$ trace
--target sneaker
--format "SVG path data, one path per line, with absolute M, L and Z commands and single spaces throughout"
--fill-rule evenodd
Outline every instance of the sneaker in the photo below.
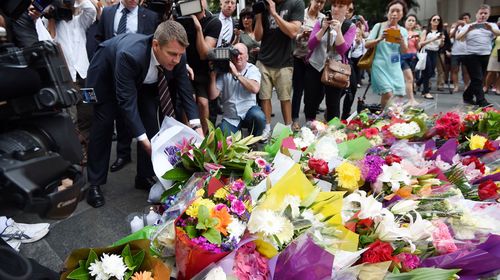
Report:
M 481 100 L 483 101 L 478 101 L 477 104 L 479 107 L 488 107 L 492 106 L 492 104 L 485 100 Z
M 474 100 L 470 99 L 463 99 L 463 101 L 465 104 L 472 105 L 476 105 L 476 101 L 475 103 Z
M 262 140 L 261 138 L 260 142 L 265 143 L 267 143 L 268 142 L 271 135 L 271 129 L 269 128 L 264 128 L 264 130 L 262 134 L 261 133 Z
M 38 241 L 42 238 L 49 232 L 49 228 L 50 224 L 46 223 L 28 224 L 21 223 L 17 223 L 12 219 L 6 219 L 3 225 L 0 225 L 3 227 L 2 231 L 0 235 L 4 240 L 10 244 L 9 240 L 18 247 L 21 244 L 17 244 L 18 240 L 21 243 L 30 243 Z

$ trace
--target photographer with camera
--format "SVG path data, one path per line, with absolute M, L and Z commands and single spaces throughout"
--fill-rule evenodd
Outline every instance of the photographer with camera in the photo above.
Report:
M 159 131 L 159 125 L 163 116 L 175 116 L 179 119 L 179 108 L 173 104 L 181 104 L 183 111 L 193 123 L 199 123 L 199 117 L 196 105 L 193 99 L 192 90 L 187 73 L 185 51 L 189 43 L 185 30 L 179 23 L 169 20 L 160 24 L 156 30 L 154 36 L 139 34 L 123 34 L 101 43 L 90 64 L 87 86 L 94 88 L 98 101 L 94 106 L 94 116 L 91 130 L 89 147 L 88 180 L 90 185 L 87 201 L 92 207 L 101 207 L 105 202 L 100 186 L 106 182 L 112 139 L 113 122 L 119 110 L 124 115 L 128 126 L 141 147 L 137 151 L 137 171 L 135 188 L 149 189 L 154 183 L 154 174 L 151 161 L 151 144 L 149 140 Z M 138 185 L 137 178 L 147 178 L 152 181 L 147 184 Z M 202 135 L 202 131 L 198 127 L 197 132 Z
M 257 41 L 261 41 L 261 47 L 258 58 L 257 66 L 262 74 L 261 89 L 259 96 L 261 100 L 262 108 L 266 116 L 266 126 L 263 133 L 264 140 L 268 139 L 271 133 L 271 118 L 272 108 L 271 102 L 273 86 L 276 90 L 281 104 L 281 108 L 284 124 L 291 127 L 292 121 L 291 107 L 292 87 L 291 83 L 293 72 L 293 59 L 292 55 L 293 47 L 293 41 L 296 37 L 304 20 L 305 3 L 301 0 L 262 0 L 253 5 L 253 11 L 256 15 L 255 38 Z
M 230 71 L 226 73 L 217 73 L 213 70 L 210 75 L 210 79 L 209 98 L 212 100 L 220 96 L 223 109 L 223 118 L 219 126 L 225 134 L 235 133 L 242 128 L 248 128 L 253 136 L 260 136 L 264 130 L 265 124 L 265 116 L 261 108 L 257 105 L 255 95 L 260 91 L 260 86 L 261 74 L 256 66 L 248 62 L 248 48 L 243 44 L 238 42 L 234 47 L 239 53 L 232 57 L 229 63 Z

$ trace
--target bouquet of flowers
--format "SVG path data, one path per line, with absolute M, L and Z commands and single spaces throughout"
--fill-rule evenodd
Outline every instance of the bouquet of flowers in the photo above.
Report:
M 190 279 L 208 265 L 219 260 L 234 250 L 241 239 L 246 228 L 246 224 L 250 215 L 250 197 L 247 193 L 245 183 L 239 179 L 224 186 L 220 182 L 216 184 L 213 178 L 209 184 L 198 192 L 198 196 L 185 211 L 175 222 L 176 239 L 175 243 L 176 261 L 179 272 L 178 279 Z
M 158 279 L 170 279 L 170 269 L 165 266 L 161 260 L 153 257 L 149 254 L 149 240 L 136 240 L 119 246 L 104 248 L 93 248 L 79 249 L 72 252 L 65 262 L 61 279 L 94 279 L 98 280 L 117 279 L 149 280 Z

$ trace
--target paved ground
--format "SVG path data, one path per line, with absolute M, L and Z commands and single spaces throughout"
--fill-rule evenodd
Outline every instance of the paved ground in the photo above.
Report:
M 44 220 L 33 214 L 19 214 L 13 217 L 15 221 L 27 223 L 46 222 L 51 223 L 51 231 L 46 237 L 39 241 L 31 244 L 22 244 L 21 253 L 26 256 L 36 259 L 42 264 L 57 271 L 60 269 L 65 259 L 72 250 L 83 247 L 99 247 L 111 244 L 129 233 L 129 225 L 125 219 L 131 212 L 142 212 L 147 205 L 147 193 L 134 189 L 135 164 L 131 163 L 119 172 L 111 173 L 108 178 L 108 184 L 103 187 L 107 201 L 105 206 L 97 209 L 91 208 L 85 201 L 81 202 L 73 215 L 64 220 Z M 436 99 L 429 101 L 417 96 L 418 102 L 425 102 L 429 113 L 433 113 L 450 110 L 454 108 L 463 106 L 461 93 L 451 95 L 446 91 L 432 91 Z M 278 100 L 274 100 L 273 107 L 276 114 L 273 120 L 273 124 L 282 121 Z M 489 101 L 499 108 L 500 97 L 491 93 L 486 96 Z M 376 102 L 380 99 L 369 91 L 367 101 L 371 103 Z M 364 87 L 358 90 L 357 96 L 361 95 L 364 91 Z M 111 158 L 115 158 L 114 153 Z

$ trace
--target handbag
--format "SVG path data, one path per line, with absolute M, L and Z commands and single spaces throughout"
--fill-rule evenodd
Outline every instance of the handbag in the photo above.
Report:
M 358 62 L 357 66 L 358 66 L 359 69 L 364 70 L 370 70 L 374 59 L 376 50 L 376 46 L 373 47 L 368 49 Z M 377 32 L 377 39 L 380 35 L 381 23 Z
M 371 85 L 372 84 L 368 84 L 367 88 L 366 88 L 364 93 L 362 97 L 358 97 L 357 109 L 357 113 L 360 113 L 365 110 L 369 110 L 371 113 L 375 114 L 379 114 L 383 111 L 382 110 L 381 104 L 366 104 L 365 98 L 368 90 Z
M 328 29 L 327 52 L 327 56 L 325 64 L 321 78 L 321 82 L 325 85 L 334 87 L 339 88 L 344 88 L 349 86 L 351 72 L 351 68 L 349 64 L 345 64 L 332 58 L 329 58 L 328 55 L 330 53 L 331 47 L 330 43 L 331 41 L 331 34 Z
M 416 65 L 414 70 L 421 71 L 425 70 L 426 66 L 427 53 L 426 52 L 424 48 L 422 48 L 422 49 L 417 55 L 418 60 Z

